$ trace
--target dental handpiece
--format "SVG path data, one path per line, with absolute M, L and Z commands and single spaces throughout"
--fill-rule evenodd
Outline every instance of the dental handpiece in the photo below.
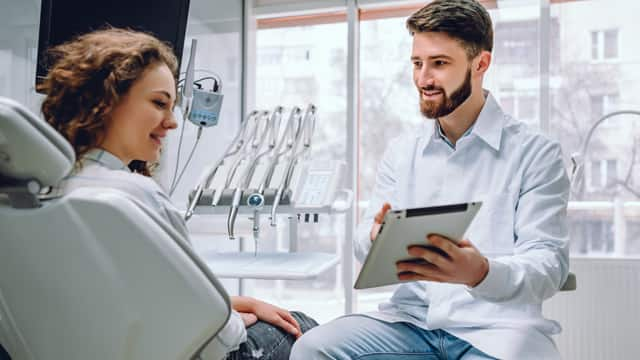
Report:
M 196 188 L 194 195 L 190 202 L 184 217 L 187 222 L 193 215 L 196 207 L 205 189 L 209 188 L 219 168 L 224 162 L 224 160 L 237 153 L 242 147 L 244 143 L 244 138 L 247 129 L 247 125 L 259 112 L 255 110 L 248 114 L 244 122 L 240 126 L 238 132 L 225 151 L 224 155 L 205 177 L 205 180 L 200 182 Z
M 293 147 L 293 149 L 297 149 L 303 135 L 304 137 L 303 148 L 297 153 L 293 154 L 287 168 L 285 175 L 280 184 L 276 192 L 271 212 L 271 226 L 277 226 L 276 214 L 285 190 L 289 187 L 296 165 L 300 157 L 306 153 L 310 149 L 312 137 L 315 125 L 315 118 L 316 108 L 314 104 L 309 104 L 307 108 L 295 140 Z
M 243 181 L 239 182 L 234 191 L 227 221 L 228 232 L 230 240 L 235 239 L 234 228 L 243 192 L 244 189 L 248 186 L 257 166 L 257 161 L 258 156 L 256 154 L 262 146 L 266 138 L 265 134 L 258 135 L 258 127 L 255 128 L 250 152 L 243 157 L 253 162 L 241 173 Z M 268 122 L 262 131 L 267 133 L 270 129 Z M 268 116 L 268 112 L 265 112 L 264 116 Z M 230 182 L 229 177 L 226 181 Z

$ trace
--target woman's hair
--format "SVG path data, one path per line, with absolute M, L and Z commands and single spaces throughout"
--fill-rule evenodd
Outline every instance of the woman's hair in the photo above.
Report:
M 107 28 L 82 35 L 68 42 L 49 49 L 47 55 L 52 65 L 44 81 L 37 86 L 37 90 L 47 95 L 41 107 L 45 120 L 49 123 L 73 145 L 78 162 L 87 151 L 100 145 L 104 138 L 107 120 L 112 110 L 146 69 L 155 64 L 166 64 L 176 78 L 178 69 L 177 59 L 170 46 L 151 35 L 141 32 L 116 28 Z M 150 176 L 150 165 L 143 161 L 133 161 L 129 166 L 132 170 Z

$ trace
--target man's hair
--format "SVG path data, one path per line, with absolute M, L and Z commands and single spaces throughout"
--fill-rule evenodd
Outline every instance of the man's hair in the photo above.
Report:
M 86 152 L 99 145 L 105 136 L 106 122 L 113 108 L 148 68 L 160 64 L 166 64 L 176 78 L 178 61 L 171 47 L 150 34 L 126 29 L 107 28 L 82 35 L 70 41 L 48 50 L 48 55 L 53 64 L 43 82 L 38 85 L 38 90 L 47 94 L 40 108 L 46 121 L 50 124 L 70 142 L 75 151 L 78 163 Z M 135 161 L 129 166 L 135 171 L 148 175 L 151 169 L 150 165 L 140 161 Z
M 434 0 L 410 16 L 406 22 L 407 28 L 411 34 L 426 32 L 441 32 L 459 41 L 465 50 L 469 59 L 474 58 L 483 50 L 491 52 L 493 47 L 493 32 L 491 19 L 486 9 L 475 0 Z

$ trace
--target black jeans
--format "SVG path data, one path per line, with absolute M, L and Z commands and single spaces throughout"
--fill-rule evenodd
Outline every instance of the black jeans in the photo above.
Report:
M 231 353 L 227 356 L 227 360 L 243 360 L 248 359 L 275 360 L 288 360 L 291 349 L 296 339 L 294 336 L 277 327 L 263 321 L 259 321 L 247 329 L 247 341 L 241 344 L 238 350 Z M 290 312 L 299 324 L 303 333 L 318 325 L 315 320 L 300 312 Z
M 259 321 L 247 329 L 247 341 L 241 344 L 238 350 L 231 353 L 227 356 L 228 360 L 262 359 L 263 360 L 288 360 L 291 349 L 296 339 L 293 335 L 287 333 L 283 330 L 265 322 Z M 299 324 L 303 333 L 318 325 L 316 321 L 302 313 L 298 312 L 292 312 L 292 315 Z M 0 360 L 11 360 L 9 356 L 0 345 Z
M 0 360 L 11 360 L 10 356 L 9 355 L 0 343 Z

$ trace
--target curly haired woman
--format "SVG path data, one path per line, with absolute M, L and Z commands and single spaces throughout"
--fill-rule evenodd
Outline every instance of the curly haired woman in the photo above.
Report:
M 169 46 L 149 34 L 124 29 L 110 28 L 89 33 L 51 49 L 50 54 L 53 63 L 47 76 L 37 89 L 47 95 L 41 107 L 45 119 L 70 142 L 76 153 L 77 163 L 74 171 L 61 184 L 65 193 L 79 187 L 90 186 L 112 187 L 129 193 L 157 212 L 188 240 L 189 238 L 184 220 L 162 189 L 150 176 L 153 164 L 158 161 L 163 138 L 177 126 L 173 113 L 176 97 L 177 59 Z M 263 353 L 263 359 L 288 359 L 292 344 L 303 332 L 316 325 L 314 320 L 302 314 L 285 310 L 253 298 L 232 296 L 232 317 L 203 355 L 216 359 L 224 358 L 235 359 L 254 358 L 255 353 Z

